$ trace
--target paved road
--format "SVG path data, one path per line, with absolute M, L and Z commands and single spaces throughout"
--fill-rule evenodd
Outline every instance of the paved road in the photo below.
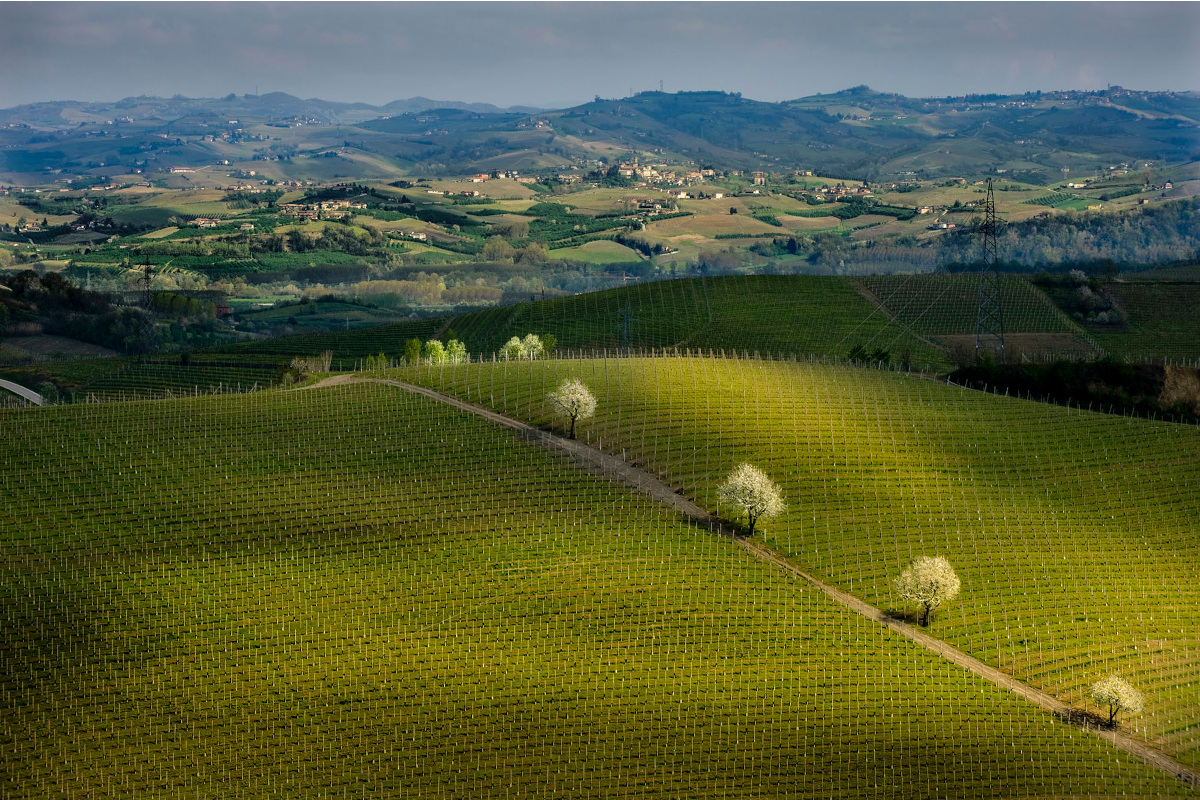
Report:
M 45 398 L 39 394 L 21 385 L 6 380 L 0 379 L 0 387 L 14 393 L 39 406 L 44 406 L 46 402 Z
M 835 601 L 917 643 L 965 669 L 1040 706 L 1065 720 L 1074 722 L 1080 718 L 1079 710 L 994 668 L 905 622 L 891 617 L 881 610 L 810 575 L 762 543 L 737 536 L 731 528 L 651 474 L 626 462 L 620 457 L 604 453 L 576 440 L 570 440 L 448 395 L 430 389 L 393 380 L 360 378 L 352 375 L 338 375 L 304 388 L 311 389 L 361 382 L 383 383 L 425 396 L 520 432 L 524 438 L 568 455 L 581 466 L 617 479 L 650 496 L 671 506 L 697 524 L 728 536 L 757 557 L 801 577 Z M 1163 770 L 1194 787 L 1200 788 L 1200 773 L 1181 764 L 1169 756 L 1119 731 L 1085 723 L 1081 727 L 1120 748 Z

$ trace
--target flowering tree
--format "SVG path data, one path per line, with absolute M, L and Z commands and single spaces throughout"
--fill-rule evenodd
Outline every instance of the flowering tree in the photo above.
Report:
M 732 471 L 724 483 L 718 487 L 718 498 L 720 502 L 730 504 L 740 509 L 747 515 L 749 526 L 749 535 L 753 535 L 757 520 L 774 517 L 786 510 L 786 504 L 783 499 L 781 489 L 762 471 L 747 463 L 742 463 Z
M 1144 709 L 1144 699 L 1142 694 L 1117 675 L 1110 675 L 1109 677 L 1096 682 L 1090 687 L 1090 693 L 1093 699 L 1102 706 L 1107 705 L 1109 709 L 1109 725 L 1112 725 L 1117 712 L 1122 711 L 1132 714 L 1142 713 Z
M 518 337 L 514 336 L 503 345 L 500 351 L 500 355 L 507 360 L 514 360 L 522 357 L 522 348 L 521 341 Z
M 548 393 L 547 398 L 555 413 L 561 416 L 566 416 L 570 418 L 570 427 L 569 438 L 574 439 L 577 420 L 591 417 L 594 413 L 597 403 L 596 399 L 587 387 L 579 379 L 571 378 L 563 381 L 558 388 Z
M 960 589 L 960 581 L 948 561 L 943 556 L 933 557 L 922 556 L 917 559 L 895 579 L 894 586 L 898 595 L 906 601 L 920 606 L 922 610 L 920 625 L 926 626 L 932 610 L 957 596 Z
M 506 359 L 538 358 L 544 355 L 546 349 L 540 337 L 531 333 L 522 338 L 514 336 L 507 341 L 500 351 L 501 356 Z
M 544 353 L 544 348 L 543 343 L 540 337 L 531 333 L 525 336 L 521 341 L 522 351 L 522 356 L 526 358 L 532 359 L 541 357 Z

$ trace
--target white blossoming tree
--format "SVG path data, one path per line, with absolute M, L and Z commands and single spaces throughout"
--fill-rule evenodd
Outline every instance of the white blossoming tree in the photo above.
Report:
M 1142 694 L 1122 678 L 1116 675 L 1111 675 L 1095 683 L 1090 687 L 1090 694 L 1095 701 L 1102 706 L 1108 706 L 1109 712 L 1108 725 L 1112 725 L 1118 711 L 1130 714 L 1138 714 L 1144 712 L 1144 698 Z
M 917 559 L 895 579 L 894 586 L 898 595 L 907 602 L 920 606 L 922 610 L 920 621 L 921 626 L 927 626 L 930 614 L 938 606 L 955 598 L 960 591 L 960 581 L 950 564 L 943 556 L 933 557 L 922 556 Z
M 574 439 L 575 435 L 576 421 L 593 416 L 597 403 L 596 399 L 584 383 L 575 378 L 564 379 L 558 388 L 548 393 L 547 398 L 554 412 L 561 416 L 570 417 L 570 427 L 569 438 Z
M 718 498 L 720 502 L 734 506 L 746 514 L 749 526 L 749 535 L 753 535 L 758 520 L 772 518 L 784 512 L 786 508 L 781 489 L 761 470 L 747 463 L 742 463 L 732 471 L 724 483 L 718 487 Z
M 507 360 L 515 360 L 522 357 L 522 346 L 520 338 L 513 336 L 500 348 L 500 356 Z
M 501 348 L 500 355 L 507 360 L 513 360 L 526 358 L 530 359 L 539 358 L 545 354 L 547 349 L 542 339 L 538 335 L 530 333 L 523 338 L 512 336 Z
M 525 336 L 521 341 L 522 357 L 532 359 L 541 357 L 544 353 L 544 346 L 542 340 L 538 335 L 530 333 Z

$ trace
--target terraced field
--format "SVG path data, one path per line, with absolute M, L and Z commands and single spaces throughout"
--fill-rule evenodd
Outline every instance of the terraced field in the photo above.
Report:
M 375 797 L 1044 797 L 1191 796 L 1180 783 L 832 603 L 721 537 L 688 526 L 663 508 L 470 415 L 387 386 L 360 387 L 0 412 L 0 543 L 2 791 L 6 798 L 102 796 Z
M 580 377 L 599 397 L 597 417 L 581 425 L 579 436 L 657 472 L 708 509 L 718 510 L 715 487 L 740 460 L 758 464 L 784 487 L 791 510 L 764 530 L 765 540 L 808 570 L 882 608 L 902 612 L 890 582 L 917 554 L 942 554 L 951 560 L 963 581 L 963 598 L 942 612 L 933 630 L 956 647 L 1084 709 L 1087 686 L 1110 672 L 1119 672 L 1146 692 L 1148 712 L 1128 721 L 1135 733 L 1192 766 L 1200 762 L 1200 569 L 1195 560 L 1200 478 L 1200 433 L 1192 427 L 1121 418 L 971 392 L 897 374 L 818 365 L 695 358 L 658 358 L 478 364 L 404 371 L 398 374 L 544 426 L 552 422 L 544 394 L 564 376 Z

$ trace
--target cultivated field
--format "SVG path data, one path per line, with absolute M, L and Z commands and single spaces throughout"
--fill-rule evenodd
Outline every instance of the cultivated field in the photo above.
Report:
M 1128 315 L 1128 332 L 1095 335 L 1096 340 L 1106 349 L 1118 356 L 1136 358 L 1164 358 L 1179 361 L 1195 361 L 1200 358 L 1200 320 L 1196 317 L 1200 309 L 1200 284 L 1166 283 L 1130 283 L 1111 282 L 1104 284 L 1105 290 L 1115 296 L 1119 305 Z
M 387 386 L 357 386 L 242 396 L 0 412 L 5 447 L 0 467 L 3 638 L 4 796 L 17 799 L 95 796 L 384 797 L 1098 797 L 1191 795 L 1183 784 L 841 607 L 724 538 L 690 526 L 656 504 L 467 414 Z
M 1200 482 L 1200 436 L 1195 428 L 1091 413 L 973 392 L 892 373 L 817 365 L 700 358 L 663 358 L 499 363 L 411 370 L 401 374 L 542 425 L 553 422 L 544 394 L 564 376 L 579 376 L 599 398 L 597 416 L 582 426 L 580 436 L 658 473 L 702 505 L 717 512 L 716 485 L 743 459 L 764 468 L 784 489 L 791 509 L 763 530 L 764 539 L 797 563 L 877 606 L 903 612 L 890 581 L 918 554 L 941 554 L 950 559 L 963 580 L 963 597 L 935 620 L 934 632 L 959 648 L 1080 708 L 1087 707 L 1086 688 L 1100 677 L 1116 671 L 1145 690 L 1148 712 L 1127 722 L 1137 734 L 1192 766 L 1200 763 L 1200 632 L 1194 611 L 1199 605 L 1195 520 L 1200 509 L 1194 489 Z

